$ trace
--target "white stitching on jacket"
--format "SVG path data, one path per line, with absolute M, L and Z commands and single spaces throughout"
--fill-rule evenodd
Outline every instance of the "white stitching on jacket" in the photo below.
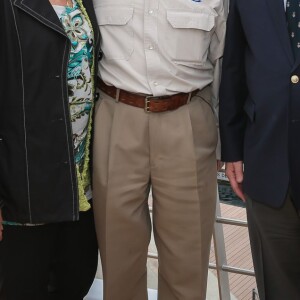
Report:
M 41 15 L 39 14 L 35 11 L 34 11 L 29 7 L 22 2 L 25 0 L 22 0 L 21 3 L 23 6 L 30 10 L 33 14 L 38 16 L 40 17 L 39 19 L 43 24 L 47 25 L 46 23 L 42 21 L 42 19 L 45 20 L 54 26 L 59 29 L 60 32 L 64 32 L 62 28 L 56 24 L 45 18 Z M 14 5 L 16 2 L 16 0 L 15 0 Z
M 28 206 L 30 223 L 32 223 L 31 202 L 30 191 L 29 170 L 28 158 L 27 139 L 26 119 L 25 106 L 25 97 L 24 76 L 23 64 L 22 53 L 22 49 L 21 45 L 20 36 L 16 20 L 16 18 L 12 2 L 12 0 L 10 0 L 10 2 L 14 19 L 14 21 L 16 28 L 19 46 L 20 52 L 21 67 L 22 75 L 21 74 L 22 82 L 22 94 L 23 114 L 24 120 L 23 118 L 24 134 L 24 140 L 25 154 L 26 166 L 27 186 Z

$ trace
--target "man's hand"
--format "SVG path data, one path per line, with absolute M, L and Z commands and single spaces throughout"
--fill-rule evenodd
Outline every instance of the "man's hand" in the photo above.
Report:
M 244 201 L 246 201 L 246 199 L 242 189 L 243 175 L 243 163 L 242 161 L 239 161 L 235 162 L 230 162 L 226 163 L 226 175 L 228 178 L 230 182 L 232 188 L 238 197 L 242 199 Z
M 0 241 L 2 241 L 3 235 L 3 226 L 2 221 L 3 223 L 2 212 L 0 208 Z

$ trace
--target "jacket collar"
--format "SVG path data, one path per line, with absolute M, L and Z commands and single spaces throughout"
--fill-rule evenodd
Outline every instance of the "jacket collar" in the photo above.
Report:
M 42 23 L 56 31 L 66 36 L 66 34 L 56 14 L 49 1 L 50 0 L 14 0 L 14 5 L 18 7 Z
M 42 23 L 65 36 L 66 36 L 65 30 L 63 29 L 62 25 L 57 16 L 49 1 L 50 0 L 14 0 L 14 5 L 18 7 Z M 92 24 L 95 35 L 96 45 L 99 43 L 99 39 L 100 35 L 97 21 L 92 3 L 92 1 L 82 1 L 86 9 Z
M 294 65 L 295 61 L 293 55 L 290 39 L 289 37 L 287 25 L 285 13 L 284 2 L 283 0 L 266 0 L 269 7 L 270 12 L 272 16 L 273 20 L 274 27 L 276 28 L 278 34 L 281 41 L 282 46 L 284 49 L 289 61 L 291 65 Z

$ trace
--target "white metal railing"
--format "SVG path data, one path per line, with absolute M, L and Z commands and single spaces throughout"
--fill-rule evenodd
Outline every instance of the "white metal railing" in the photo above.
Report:
M 219 292 L 219 300 L 231 300 L 230 292 L 230 288 L 229 279 L 228 273 L 232 273 L 244 275 L 249 276 L 255 276 L 254 271 L 247 269 L 240 268 L 228 265 L 227 262 L 225 244 L 224 234 L 223 227 L 224 224 L 234 226 L 247 227 L 247 221 L 236 219 L 222 217 L 221 212 L 219 196 L 217 191 L 216 214 L 216 219 L 214 227 L 213 236 L 213 241 L 214 245 L 216 262 L 215 264 L 211 263 L 209 264 L 209 268 L 217 271 L 217 275 Z M 158 259 L 158 254 L 152 252 L 148 252 L 148 258 Z M 256 291 L 257 290 L 253 290 L 253 300 L 258 299 L 258 295 Z M 152 209 L 150 206 L 150 211 L 152 214 Z
M 225 224 L 235 226 L 248 227 L 247 222 L 242 220 L 236 219 L 226 218 L 222 217 L 221 213 L 219 197 L 218 195 L 217 200 L 216 215 L 216 219 L 213 236 L 216 260 L 216 264 L 210 264 L 208 268 L 215 269 L 217 272 L 219 290 L 219 294 L 220 300 L 230 300 L 230 293 L 229 278 L 228 273 L 232 273 L 244 275 L 249 276 L 255 276 L 254 271 L 247 269 L 240 268 L 228 265 L 227 263 L 224 237 L 223 226 Z

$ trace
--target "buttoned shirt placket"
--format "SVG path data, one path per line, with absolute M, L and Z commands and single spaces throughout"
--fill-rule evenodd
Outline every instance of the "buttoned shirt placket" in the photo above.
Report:
M 164 88 L 159 86 L 159 70 L 161 70 L 161 63 L 159 54 L 158 41 L 158 26 L 159 0 L 145 0 L 144 13 L 144 46 L 145 54 L 147 69 L 147 77 L 149 86 L 154 96 L 164 91 Z

